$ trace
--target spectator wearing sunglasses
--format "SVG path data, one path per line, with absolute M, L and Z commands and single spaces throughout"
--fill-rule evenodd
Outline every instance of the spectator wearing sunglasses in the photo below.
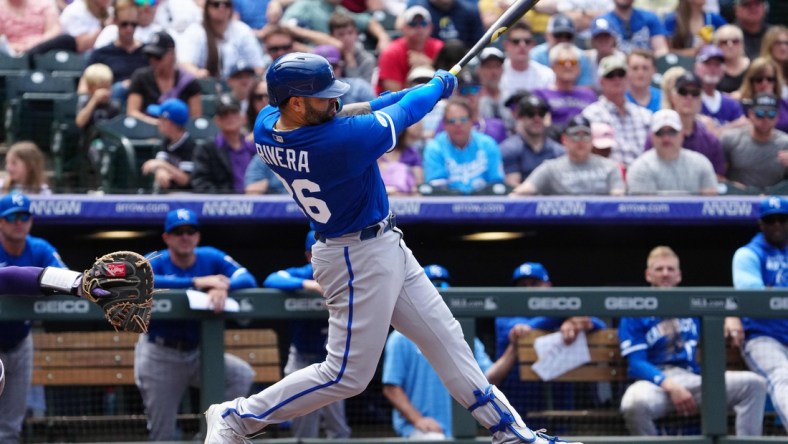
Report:
M 783 78 L 781 70 L 775 61 L 770 58 L 764 57 L 759 57 L 753 60 L 745 75 L 742 85 L 737 93 L 738 98 L 745 109 L 752 103 L 753 98 L 756 94 L 768 92 L 777 97 L 779 110 L 776 128 L 784 132 L 788 132 L 788 99 L 782 94 L 785 87 L 785 79 Z
M 494 139 L 473 129 L 472 109 L 466 98 L 454 97 L 447 102 L 443 117 L 444 131 L 427 143 L 424 152 L 424 165 L 425 181 L 435 189 L 444 190 L 461 194 L 471 194 L 493 184 L 502 183 L 504 178 L 500 149 Z
M 723 178 L 726 170 L 724 153 L 718 137 L 710 130 L 714 125 L 712 119 L 707 116 L 700 114 L 702 87 L 700 78 L 693 71 L 686 71 L 675 80 L 672 88 L 670 88 L 666 103 L 670 106 L 666 109 L 675 110 L 680 118 L 681 126 L 680 132 L 683 139 L 681 147 L 702 154 L 710 161 L 718 177 Z M 647 151 L 660 141 L 654 138 L 654 127 L 652 123 L 652 131 L 646 142 Z
M 413 68 L 424 66 L 432 66 L 436 57 L 444 45 L 443 41 L 430 36 L 432 31 L 432 19 L 430 13 L 423 6 L 413 6 L 405 10 L 400 18 L 402 23 L 402 37 L 397 38 L 380 54 L 379 63 L 378 83 L 375 90 L 378 94 L 384 91 L 399 91 L 405 88 L 408 74 Z
M 747 117 L 752 125 L 726 132 L 722 135 L 721 140 L 728 167 L 726 177 L 734 186 L 745 187 L 756 187 L 759 191 L 782 182 L 788 173 L 788 134 L 775 128 L 778 117 L 779 107 L 779 98 L 770 92 L 764 92 L 756 94 L 747 112 Z
M 559 135 L 564 125 L 575 115 L 581 113 L 583 109 L 597 100 L 597 94 L 590 88 L 578 85 L 581 68 L 582 51 L 572 43 L 563 42 L 551 47 L 549 54 L 549 64 L 555 74 L 555 83 L 547 87 L 534 90 L 534 94 L 544 99 L 550 110 L 552 124 L 558 127 Z
M 548 67 L 530 59 L 530 51 L 536 43 L 532 29 L 526 22 L 519 21 L 512 25 L 507 33 L 503 44 L 506 57 L 503 66 L 503 73 L 501 77 L 501 95 L 505 102 L 520 90 L 533 91 L 534 89 L 550 87 L 555 81 L 555 73 Z
M 458 78 L 458 83 L 457 94 L 461 97 L 465 98 L 471 107 L 472 111 L 471 118 L 474 129 L 493 138 L 499 144 L 508 137 L 507 129 L 503 119 L 492 117 L 482 117 L 480 114 L 480 101 L 481 85 L 478 75 L 471 71 L 463 71 Z M 443 131 L 445 129 L 442 123 L 438 123 L 437 132 Z
M 742 30 L 736 25 L 729 24 L 722 26 L 715 31 L 712 44 L 720 49 L 722 53 L 723 69 L 723 76 L 716 89 L 726 93 L 731 93 L 739 89 L 743 80 L 744 75 L 751 61 L 744 52 L 743 40 L 744 38 Z
M 30 388 L 33 363 L 33 344 L 30 335 L 31 321 L 0 321 L 0 354 L 9 378 L 0 400 L 0 443 L 18 443 L 26 411 L 28 393 Z M 30 236 L 33 220 L 29 198 L 24 194 L 13 192 L 0 199 L 0 266 L 26 266 L 67 268 L 61 259 L 56 249 L 47 241 L 38 237 Z
M 530 50 L 530 59 L 546 66 L 553 66 L 548 55 L 551 49 L 560 43 L 566 43 L 574 45 L 576 33 L 576 28 L 574 23 L 568 16 L 559 13 L 554 15 L 549 19 L 545 36 L 545 42 L 538 45 Z M 590 87 L 594 85 L 594 77 L 590 66 L 586 56 L 578 49 L 578 53 L 576 62 L 579 66 L 579 75 L 576 81 L 577 85 Z
M 97 38 L 94 47 L 96 50 L 110 44 L 118 39 L 120 31 L 125 28 L 127 32 L 131 31 L 134 41 L 144 44 L 148 42 L 155 33 L 166 30 L 161 24 L 155 21 L 155 19 L 159 4 L 157 0 L 118 0 L 114 6 L 113 23 L 105 27 Z M 136 16 L 132 18 L 125 14 L 120 18 L 119 9 L 124 10 L 132 7 L 136 10 Z
M 627 172 L 628 194 L 635 195 L 675 194 L 712 195 L 718 194 L 717 181 L 711 162 L 702 154 L 683 148 L 682 119 L 676 111 L 669 109 L 663 109 L 654 114 L 650 132 L 655 149 L 646 151 L 631 164 Z
M 520 99 L 515 112 L 516 120 L 516 133 L 505 140 L 500 146 L 503 161 L 506 184 L 512 187 L 516 187 L 522 183 L 523 179 L 529 176 L 534 169 L 546 160 L 557 158 L 565 153 L 565 148 L 560 144 L 547 136 L 548 128 L 546 122 L 549 118 L 550 107 L 539 95 L 525 95 Z
M 561 137 L 561 142 L 566 150 L 566 154 L 543 162 L 518 186 L 511 193 L 511 197 L 539 195 L 624 195 L 625 186 L 621 171 L 616 162 L 593 153 L 591 122 L 580 114 L 570 120 Z
M 625 56 L 612 55 L 601 60 L 598 70 L 601 88 L 601 95 L 597 101 L 585 108 L 582 114 L 592 122 L 606 122 L 614 128 L 617 143 L 611 154 L 611 159 L 622 163 L 627 166 L 638 156 L 642 153 L 650 126 L 652 113 L 647 109 L 629 102 L 626 98 L 626 92 L 628 88 L 628 67 Z

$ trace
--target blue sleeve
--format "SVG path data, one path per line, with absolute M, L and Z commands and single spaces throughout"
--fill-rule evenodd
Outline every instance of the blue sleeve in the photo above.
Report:
M 485 174 L 487 183 L 502 183 L 504 178 L 502 156 L 498 145 L 492 137 L 487 136 L 482 138 L 488 158 L 488 164 L 487 171 Z
M 443 82 L 438 78 L 433 78 L 421 87 L 410 91 L 398 102 L 381 110 L 381 112 L 387 114 L 391 118 L 398 133 L 410 126 L 419 121 L 430 112 L 435 105 L 440 100 L 443 89 Z
M 664 26 L 662 22 L 656 14 L 650 13 L 648 15 L 648 21 L 647 25 L 650 31 L 652 37 L 659 35 L 669 35 Z
M 627 356 L 628 362 L 628 374 L 631 378 L 649 381 L 659 386 L 664 381 L 665 377 L 661 370 L 648 361 L 646 351 L 641 350 L 634 352 Z
M 307 276 L 303 271 L 303 267 L 293 267 L 272 273 L 266 278 L 263 284 L 264 287 L 290 291 L 303 289 L 303 281 L 313 278 L 310 264 L 309 269 L 310 273 Z
M 262 160 L 258 155 L 255 155 L 250 162 L 245 172 L 244 179 L 244 185 L 247 186 L 255 182 L 265 179 L 272 180 L 272 173 L 270 169 Z
M 479 338 L 474 338 L 474 354 L 476 361 L 483 373 L 486 373 L 493 363 L 489 356 L 486 352 L 484 346 Z
M 664 380 L 664 376 L 658 368 L 649 362 L 647 353 L 648 347 L 645 336 L 646 334 L 646 329 L 641 318 L 637 318 L 621 317 L 620 324 L 618 330 L 619 338 L 621 342 L 621 351 L 622 357 L 626 357 L 628 362 L 628 375 L 633 378 L 650 381 L 658 385 Z
M 540 316 L 531 318 L 527 324 L 533 329 L 548 330 L 552 330 L 559 329 L 565 318 L 558 317 L 554 317 Z
M 738 249 L 733 256 L 732 265 L 732 275 L 734 288 L 739 289 L 763 289 L 766 287 L 763 279 L 760 260 L 757 254 L 749 248 L 744 247 Z
M 592 331 L 600 329 L 607 328 L 607 324 L 601 319 L 597 317 L 592 317 L 593 328 Z
M 665 16 L 664 25 L 665 31 L 670 35 L 671 35 L 675 32 L 676 22 L 676 14 L 675 12 L 671 12 Z
M 44 267 L 50 266 L 60 268 L 68 268 L 62 260 L 54 246 L 53 246 L 46 240 L 39 238 L 35 238 L 35 240 L 29 240 L 29 243 L 38 256 L 34 265 Z
M 426 183 L 429 183 L 436 180 L 440 180 L 447 181 L 449 174 L 446 164 L 439 145 L 437 141 L 433 139 L 428 142 L 424 150 L 423 157 L 423 166 L 425 178 L 424 179 Z M 446 185 L 445 183 L 435 185 Z
M 595 87 L 595 81 L 594 74 L 591 67 L 588 58 L 582 50 L 579 61 L 580 68 L 580 72 L 579 76 L 577 80 L 577 85 L 580 86 Z
M 382 384 L 388 384 L 402 387 L 406 381 L 406 375 L 405 368 L 408 367 L 410 358 L 407 348 L 407 343 L 405 337 L 396 332 L 392 332 L 389 336 L 384 351 L 384 355 L 382 375 Z
M 221 273 L 230 278 L 230 291 L 248 288 L 257 288 L 256 278 L 244 267 L 237 262 L 229 255 L 217 249 L 210 247 L 206 247 L 206 251 L 215 256 L 214 260 L 218 259 L 221 269 Z
M 712 26 L 715 30 L 720 27 L 726 24 L 727 24 L 727 22 L 724 17 L 723 17 L 719 14 L 715 13 L 711 13 L 711 21 Z

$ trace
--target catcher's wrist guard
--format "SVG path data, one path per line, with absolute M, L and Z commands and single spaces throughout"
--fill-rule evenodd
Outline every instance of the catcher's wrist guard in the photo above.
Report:
M 73 271 L 54 267 L 46 267 L 39 276 L 38 282 L 40 290 L 48 295 L 59 293 L 69 293 L 79 297 L 80 285 L 83 273 Z

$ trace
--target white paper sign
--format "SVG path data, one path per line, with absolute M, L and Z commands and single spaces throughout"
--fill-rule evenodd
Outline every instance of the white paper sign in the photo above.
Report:
M 590 362 L 591 358 L 587 343 L 585 332 L 580 332 L 573 343 L 568 345 L 564 343 L 560 331 L 537 338 L 534 343 L 534 348 L 537 354 L 537 360 L 532 366 L 533 371 L 544 381 L 549 381 L 571 370 L 579 367 L 586 363 Z
M 195 290 L 189 289 L 186 293 L 189 301 L 189 305 L 192 310 L 213 310 L 213 306 L 210 301 L 210 297 L 207 293 Z M 223 312 L 240 312 L 240 304 L 235 300 L 228 297 L 225 301 Z

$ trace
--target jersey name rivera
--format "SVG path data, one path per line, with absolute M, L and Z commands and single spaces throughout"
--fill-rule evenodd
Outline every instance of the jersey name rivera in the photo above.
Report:
M 258 153 L 264 162 L 269 165 L 277 166 L 299 172 L 309 173 L 310 171 L 308 164 L 308 151 L 301 149 L 285 148 L 276 146 L 264 145 L 257 143 L 255 145 Z

